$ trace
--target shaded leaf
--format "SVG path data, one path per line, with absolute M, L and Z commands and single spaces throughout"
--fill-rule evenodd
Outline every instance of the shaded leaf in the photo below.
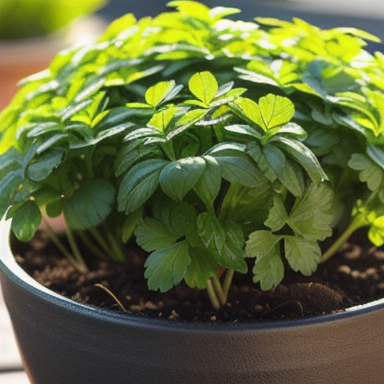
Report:
M 97 226 L 104 222 L 104 221 L 110 213 L 115 199 L 115 189 L 110 183 L 104 180 L 94 178 L 96 179 L 88 179 L 84 180 L 74 194 L 63 202 L 63 210 L 66 222 L 70 228 L 74 230 L 85 229 Z
M 159 179 L 162 190 L 171 198 L 177 201 L 181 201 L 184 197 L 195 185 L 206 168 L 206 161 L 201 157 L 189 157 L 174 161 L 166 165 L 161 171 Z
M 157 250 L 150 254 L 145 263 L 146 270 L 145 273 L 145 277 L 148 281 L 148 288 L 151 290 L 160 290 L 161 292 L 165 292 L 180 283 L 186 273 L 191 262 L 191 258 L 189 254 L 189 247 L 187 241 L 182 241 Z
M 42 216 L 40 211 L 35 202 L 29 200 L 23 204 L 18 208 L 14 214 L 12 219 L 11 228 L 17 238 L 22 241 L 27 241 L 31 240 L 35 233 L 42 220 Z
M 119 212 L 123 211 L 127 214 L 131 213 L 139 208 L 150 198 L 157 188 L 159 184 L 159 177 L 161 170 L 169 161 L 159 159 L 148 159 L 133 166 L 125 176 L 121 182 L 117 198 Z
M 136 240 L 138 245 L 146 251 L 149 252 L 162 248 L 166 247 L 176 242 L 177 239 L 169 232 L 163 223 L 156 219 L 151 218 L 147 218 L 139 222 L 135 231 Z

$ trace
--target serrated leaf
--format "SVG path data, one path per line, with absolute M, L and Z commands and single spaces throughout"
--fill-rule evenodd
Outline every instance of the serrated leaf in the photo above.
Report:
M 304 276 L 309 276 L 316 271 L 321 255 L 321 250 L 317 242 L 311 241 L 297 237 L 291 236 L 287 236 L 284 238 L 285 250 L 285 257 L 288 261 L 291 268 L 296 272 L 300 271 Z
M 31 201 L 27 201 L 18 208 L 14 214 L 12 219 L 11 228 L 17 238 L 22 241 L 27 241 L 31 240 L 35 233 L 42 220 L 42 216 L 40 211 L 35 202 Z
M 96 179 L 88 179 L 84 180 L 74 194 L 63 202 L 63 210 L 66 222 L 71 229 L 76 230 L 85 229 L 98 226 L 105 220 L 110 213 L 115 199 L 115 189 L 110 183 L 104 180 L 95 178 Z
M 361 154 L 356 153 L 351 156 L 351 158 L 348 164 L 352 169 L 360 171 L 359 174 L 359 179 L 363 182 L 367 182 L 368 188 L 373 191 L 375 191 L 382 185 L 384 177 L 382 168 L 380 167 L 366 156 Z
M 223 252 L 226 240 L 226 236 L 225 231 L 223 227 L 218 219 L 215 214 L 211 213 L 203 212 L 198 216 L 197 221 L 197 227 L 198 233 L 203 242 L 206 247 L 214 256 Z
M 180 238 L 185 235 L 187 235 L 190 226 L 196 226 L 196 222 L 197 216 L 195 207 L 191 204 L 185 202 L 181 202 L 176 205 L 170 214 L 169 221 L 169 225 L 172 233 L 176 238 Z
M 188 84 L 189 88 L 193 95 L 203 102 L 207 107 L 214 98 L 219 89 L 216 79 L 212 73 L 208 71 L 203 72 L 199 72 L 193 75 L 190 79 Z
M 151 290 L 160 290 L 161 292 L 165 292 L 169 290 L 173 287 L 179 284 L 184 277 L 191 262 L 191 258 L 189 254 L 189 246 L 186 240 L 182 241 L 157 250 L 150 254 L 145 263 L 146 270 L 145 273 L 145 277 L 148 281 L 148 288 Z
M 282 280 L 284 276 L 284 265 L 282 260 L 280 256 L 280 252 L 278 246 L 276 245 L 262 258 L 257 258 L 254 266 L 252 270 L 253 272 L 253 283 L 260 283 L 260 288 L 264 291 L 270 290 L 278 286 Z
M 153 107 L 157 107 L 167 96 L 173 90 L 175 86 L 175 82 L 172 80 L 170 81 L 166 81 L 160 82 L 154 85 L 149 88 L 148 89 L 145 94 L 145 99 L 147 103 Z
M 226 220 L 223 227 L 225 231 L 226 237 L 223 252 L 215 257 L 219 264 L 223 266 L 228 269 L 233 269 L 241 273 L 246 273 L 248 268 L 246 262 L 244 258 L 244 234 L 240 226 L 235 222 L 231 220 Z
M 321 184 L 317 185 L 312 182 L 306 189 L 303 196 L 293 208 L 289 215 L 287 223 L 296 234 L 308 240 L 323 240 L 332 234 L 332 229 L 331 225 L 332 221 L 332 216 L 331 212 L 333 203 L 333 193 L 330 187 L 325 184 Z
M 283 237 L 275 235 L 271 231 L 265 230 L 258 230 L 250 234 L 248 239 L 246 243 L 245 253 L 246 257 L 255 257 L 259 259 L 264 257 L 271 252 L 276 245 Z
M 177 238 L 176 238 L 169 232 L 164 224 L 158 220 L 153 218 L 147 218 L 139 223 L 138 224 L 135 231 L 136 240 L 138 245 L 146 251 L 149 252 L 166 247 L 176 242 Z
M 117 203 L 118 201 L 118 211 L 122 212 L 123 210 L 127 214 L 134 212 L 135 210 L 139 208 L 150 198 L 157 188 L 159 184 L 159 176 L 162 169 L 169 162 L 161 159 L 147 159 L 133 166 L 125 176 L 121 182 L 118 192 Z
M 273 206 L 270 208 L 268 217 L 264 224 L 272 230 L 270 231 L 276 232 L 283 228 L 287 221 L 288 215 L 282 199 L 280 195 L 275 195 L 273 201 Z
M 205 289 L 207 285 L 207 281 L 212 277 L 216 276 L 218 264 L 214 258 L 204 249 L 194 247 L 189 249 L 189 251 L 191 258 L 191 262 L 188 268 L 187 272 L 184 277 L 185 281 L 189 287 L 194 288 Z
M 171 162 L 162 169 L 159 179 L 162 190 L 171 198 L 177 201 L 181 201 L 184 197 L 195 185 L 206 168 L 206 161 L 201 157 L 189 157 Z

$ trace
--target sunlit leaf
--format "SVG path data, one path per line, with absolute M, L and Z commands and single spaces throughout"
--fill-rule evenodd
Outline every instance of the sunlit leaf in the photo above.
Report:
M 219 88 L 218 89 L 218 84 L 215 78 L 211 72 L 206 71 L 204 72 L 199 72 L 192 76 L 188 84 L 190 91 L 200 100 L 207 105 L 211 102 L 217 93 Z

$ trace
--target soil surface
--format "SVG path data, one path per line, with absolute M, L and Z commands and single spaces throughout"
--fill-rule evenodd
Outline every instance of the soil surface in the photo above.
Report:
M 261 291 L 258 286 L 253 284 L 251 275 L 236 275 L 228 299 L 228 303 L 218 311 L 213 310 L 205 292 L 192 289 L 183 284 L 165 293 L 147 291 L 146 282 L 143 277 L 146 254 L 134 248 L 130 249 L 126 264 L 112 264 L 105 261 L 93 261 L 90 265 L 89 272 L 83 273 L 78 272 L 69 261 L 62 257 L 55 247 L 48 242 L 44 234 L 39 232 L 31 242 L 26 244 L 15 242 L 13 250 L 17 261 L 30 275 L 43 285 L 58 293 L 79 302 L 136 315 L 150 317 L 160 317 L 177 320 L 233 322 L 242 321 L 267 321 L 310 317 L 342 311 L 346 308 L 384 297 L 384 248 L 362 247 L 355 238 L 354 244 L 348 243 L 329 261 L 319 266 L 317 272 L 310 277 L 305 277 L 299 273 L 288 272 L 281 285 L 274 290 L 266 292 Z

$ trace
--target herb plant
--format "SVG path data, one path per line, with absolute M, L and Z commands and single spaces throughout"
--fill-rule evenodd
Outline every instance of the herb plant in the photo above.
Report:
M 247 273 L 247 258 L 254 258 L 253 281 L 266 291 L 275 287 L 283 280 L 285 269 L 290 268 L 307 276 L 315 271 L 319 262 L 328 260 L 357 228 L 367 226 L 370 241 L 378 246 L 384 243 L 384 55 L 365 51 L 366 40 L 378 41 L 375 37 L 351 27 L 322 30 L 299 19 L 290 22 L 260 17 L 250 23 L 226 18 L 237 13 L 238 9 L 218 7 L 211 9 L 194 1 L 172 1 L 169 5 L 177 10 L 136 21 L 131 13 L 113 22 L 97 43 L 59 53 L 48 69 L 24 80 L 22 88 L 11 103 L 0 115 L 1 148 L 0 167 L 0 215 L 12 220 L 11 229 L 20 240 L 27 241 L 32 238 L 44 217 L 64 216 L 70 249 L 66 250 L 52 231 L 51 237 L 80 268 L 86 268 L 77 246 L 80 240 L 96 255 L 120 262 L 126 258 L 124 248 L 134 241 L 148 253 L 145 275 L 149 289 L 165 292 L 184 280 L 188 286 L 206 289 L 215 309 L 226 302 L 234 272 Z

